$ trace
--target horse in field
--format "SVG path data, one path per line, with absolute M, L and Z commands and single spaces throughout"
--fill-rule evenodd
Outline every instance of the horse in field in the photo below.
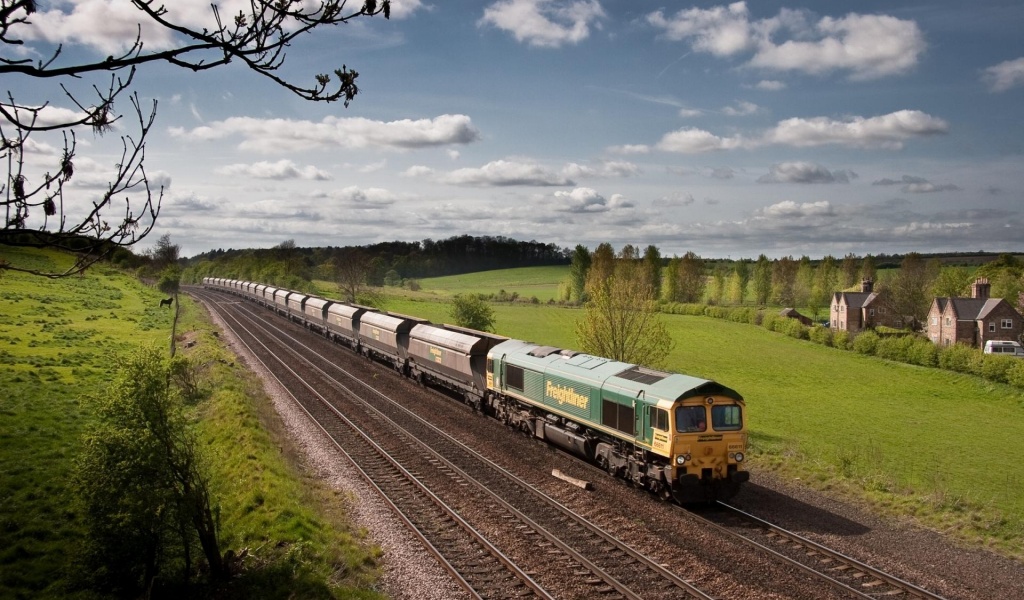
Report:
M 172 305 L 173 301 L 173 297 L 172 297 L 160 300 L 160 307 L 168 306 L 169 307 Z

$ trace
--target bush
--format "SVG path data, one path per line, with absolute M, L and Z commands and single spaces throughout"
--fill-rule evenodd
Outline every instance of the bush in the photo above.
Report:
M 817 326 L 810 328 L 808 334 L 810 341 L 825 346 L 833 346 L 833 334 L 832 330 L 826 327 Z
M 938 346 L 929 340 L 924 338 L 915 337 L 912 345 L 909 349 L 909 359 L 912 364 L 928 367 L 937 367 L 939 350 Z
M 971 373 L 971 363 L 975 356 L 981 352 L 976 349 L 963 344 L 955 344 L 941 349 L 938 356 L 938 363 L 941 368 L 961 373 Z
M 1010 356 L 1003 356 L 987 354 L 982 353 L 979 360 L 975 363 L 976 373 L 977 374 L 989 380 L 1001 383 L 1009 383 L 1010 380 L 1009 375 L 1011 370 L 1021 360 Z
M 790 318 L 781 318 L 776 324 L 777 331 L 794 338 L 807 340 L 809 337 L 808 332 L 809 328 L 797 320 Z
M 899 362 L 910 363 L 910 348 L 913 343 L 913 338 L 909 336 L 903 335 L 901 336 L 879 336 L 874 352 L 875 355 L 881 358 Z
M 840 330 L 833 333 L 833 346 L 839 349 L 849 350 L 851 345 L 850 335 L 848 331 Z
M 1015 364 L 1007 371 L 1007 381 L 1009 384 L 1018 388 L 1024 389 L 1024 360 L 1019 359 L 1015 359 Z
M 879 344 L 880 338 L 875 332 L 869 330 L 860 333 L 854 338 L 852 346 L 856 352 L 867 355 L 874 355 Z

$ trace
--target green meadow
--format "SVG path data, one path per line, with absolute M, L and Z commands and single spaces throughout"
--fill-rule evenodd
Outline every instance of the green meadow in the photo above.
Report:
M 83 276 L 52 280 L 7 271 L 0 278 L 0 583 L 0 598 L 95 597 L 76 586 L 74 553 L 84 534 L 66 485 L 82 437 L 93 417 L 92 398 L 101 395 L 118 367 L 119 359 L 144 343 L 167 349 L 173 312 L 158 305 L 163 294 L 114 269 L 98 264 Z M 378 550 L 369 545 L 341 512 L 336 494 L 303 474 L 260 383 L 221 346 L 203 310 L 184 298 L 178 334 L 192 345 L 179 350 L 204 365 L 202 382 L 207 397 L 194 410 L 193 417 L 204 448 L 221 522 L 222 550 L 247 551 L 242 574 L 233 581 L 229 593 L 239 597 L 379 597 L 369 590 L 377 572 Z M 2 258 L 19 265 L 71 264 L 64 254 L 4 249 Z
M 1024 394 L 1018 389 L 967 375 L 897 363 L 792 338 L 759 327 L 700 316 L 663 315 L 676 345 L 668 360 L 671 370 L 722 382 L 740 391 L 747 401 L 753 471 L 772 470 L 820 489 L 826 489 L 869 504 L 885 513 L 913 518 L 924 525 L 1015 556 L 1024 558 L 1024 482 L 1016 467 L 1024 462 Z M 576 346 L 574 326 L 582 314 L 581 309 L 519 302 L 493 304 L 496 330 L 502 335 L 571 348 Z M 384 308 L 441 322 L 450 321 L 446 302 L 431 299 L 435 279 L 424 279 L 419 294 L 397 293 L 389 296 Z M 481 273 L 482 284 L 472 274 L 459 277 L 465 288 L 454 286 L 451 278 L 443 278 L 444 296 L 493 288 L 500 279 L 500 272 Z M 514 284 L 499 285 L 508 292 L 521 291 Z

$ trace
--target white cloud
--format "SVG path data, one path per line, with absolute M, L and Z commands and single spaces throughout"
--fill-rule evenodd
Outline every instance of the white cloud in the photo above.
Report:
M 733 106 L 729 106 L 722 109 L 723 114 L 730 116 L 747 116 L 758 113 L 761 109 L 757 104 L 745 101 L 739 101 Z
M 699 116 L 703 114 L 703 110 L 688 108 L 680 108 L 678 113 L 681 118 L 691 118 Z
M 930 193 L 946 191 L 958 191 L 962 189 L 954 184 L 936 184 L 931 182 L 924 178 L 907 175 L 903 175 L 901 179 L 897 180 L 886 178 L 872 182 L 872 185 L 881 186 L 891 186 L 900 185 L 902 193 Z
M 679 11 L 674 17 L 668 18 L 660 11 L 648 15 L 647 22 L 664 31 L 667 38 L 674 41 L 693 39 L 692 45 L 694 50 L 707 52 L 720 57 L 730 56 L 754 48 L 754 39 L 748 11 L 745 2 L 735 2 L 726 7 L 720 6 L 707 9 L 692 8 Z
M 596 167 L 587 166 L 574 163 L 569 163 L 562 169 L 562 173 L 565 177 L 572 178 L 587 178 L 628 177 L 637 175 L 641 173 L 641 169 L 634 163 L 622 161 L 603 161 Z
M 489 25 L 512 33 L 516 40 L 536 47 L 557 48 L 565 44 L 577 44 L 588 37 L 591 27 L 600 28 L 600 20 L 607 16 L 597 0 L 579 0 L 572 2 L 556 2 L 552 0 L 502 0 L 487 7 L 477 25 L 484 26 Z
M 812 24 L 807 12 L 782 9 L 776 17 L 752 21 L 745 2 L 737 2 L 726 6 L 719 6 L 708 9 L 693 8 L 682 10 L 668 18 L 660 10 L 648 15 L 647 22 L 664 32 L 664 36 L 675 41 L 688 40 L 694 50 L 724 58 L 753 52 L 747 66 L 779 71 L 795 71 L 817 75 L 840 71 L 849 72 L 851 79 L 870 79 L 903 73 L 915 66 L 926 47 L 923 35 L 915 22 L 884 15 L 863 15 L 852 13 L 840 18 L 825 17 Z
M 845 170 L 831 171 L 824 166 L 813 163 L 797 161 L 776 164 L 771 166 L 768 173 L 756 180 L 761 183 L 849 183 L 851 178 L 856 178 L 856 174 L 851 171 Z
M 486 164 L 478 168 L 464 168 L 445 173 L 440 173 L 424 167 L 414 167 L 406 171 L 406 175 L 415 176 L 429 175 L 439 182 L 456 185 L 477 186 L 562 186 L 575 185 L 571 179 L 544 166 L 531 162 L 498 160 Z
M 325 180 L 333 179 L 330 174 L 313 166 L 299 167 L 290 160 L 284 159 L 274 162 L 268 162 L 264 161 L 251 164 L 233 164 L 215 169 L 216 174 L 263 179 L 283 180 L 290 179 Z
M 808 147 L 832 145 L 860 148 L 900 149 L 906 141 L 918 137 L 945 134 L 948 130 L 948 124 L 943 120 L 917 110 L 902 110 L 893 113 L 867 118 L 858 116 L 840 120 L 824 117 L 787 119 L 779 122 L 775 127 L 757 136 L 745 137 L 741 135 L 723 137 L 698 128 L 685 128 L 665 134 L 655 147 L 662 151 L 693 154 L 736 149 L 751 149 L 773 144 L 797 147 Z
M 634 144 L 628 145 L 611 146 L 606 150 L 611 153 L 627 155 L 634 154 L 645 154 L 649 153 L 651 149 L 649 146 L 640 144 Z
M 812 217 L 826 216 L 830 217 L 836 215 L 829 201 L 822 201 L 806 203 L 799 203 L 787 200 L 769 206 L 759 210 L 756 214 L 761 217 L 770 219 Z
M 276 153 L 322 147 L 341 147 L 350 149 L 372 147 L 401 150 L 453 144 L 466 144 L 479 140 L 479 133 L 468 116 L 445 114 L 432 119 L 404 120 L 385 122 L 361 118 L 348 118 L 328 117 L 319 122 L 284 119 L 262 119 L 247 117 L 234 117 L 189 130 L 171 127 L 170 132 L 175 137 L 200 141 L 221 139 L 233 136 L 242 136 L 239 148 L 266 153 Z
M 743 142 L 740 138 L 725 138 L 717 136 L 707 131 L 695 128 L 687 128 L 665 134 L 656 147 L 664 151 L 691 154 L 738 148 L 742 146 Z
M 767 143 L 781 144 L 799 147 L 837 145 L 864 148 L 876 147 L 894 149 L 900 149 L 904 142 L 912 138 L 947 133 L 948 125 L 945 121 L 917 110 L 903 110 L 879 116 L 867 118 L 858 116 L 839 121 L 825 117 L 807 118 L 793 118 L 779 122 L 775 128 L 766 133 L 763 139 Z
M 785 83 L 777 80 L 762 80 L 753 86 L 754 88 L 765 91 L 779 91 L 783 90 L 787 87 Z
M 328 198 L 341 201 L 346 207 L 365 210 L 385 208 L 395 203 L 398 198 L 391 191 L 381 188 L 362 188 L 352 185 L 339 190 L 333 190 L 322 195 Z
M 610 199 L 606 199 L 594 189 L 586 187 L 578 187 L 570 191 L 557 191 L 553 195 L 556 200 L 555 209 L 561 212 L 584 213 L 606 212 L 611 210 L 634 207 L 622 194 L 614 194 Z
M 993 66 L 986 68 L 983 73 L 983 79 L 989 86 L 991 91 L 996 92 L 1001 92 L 1006 91 L 1012 88 L 1024 85 L 1024 57 L 1012 60 L 1008 60 Z

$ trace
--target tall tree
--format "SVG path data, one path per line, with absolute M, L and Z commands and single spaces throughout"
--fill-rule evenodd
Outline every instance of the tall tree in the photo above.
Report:
M 771 277 L 772 302 L 778 305 L 792 307 L 795 300 L 795 292 L 796 276 L 798 268 L 798 263 L 789 256 L 774 260 L 772 264 Z
M 662 366 L 673 346 L 673 341 L 658 313 L 652 287 L 646 282 L 641 270 L 633 270 L 633 278 L 627 276 L 627 269 L 606 279 L 593 282 L 588 291 L 589 296 L 583 317 L 576 323 L 576 335 L 581 349 L 590 354 L 656 368 Z
M 861 281 L 877 281 L 878 276 L 874 257 L 868 253 L 863 259 L 859 273 Z
M 681 259 L 677 256 L 673 256 L 669 261 L 665 270 L 665 274 L 662 285 L 661 298 L 666 301 L 673 302 L 677 301 L 678 293 L 679 268 Z
M 930 307 L 932 300 L 929 291 L 939 271 L 938 262 L 928 263 L 916 252 L 905 255 L 896 274 L 881 282 L 879 286 L 888 309 L 901 318 L 912 321 L 914 325 L 924 320 Z
M 357 302 L 361 293 L 366 286 L 367 276 L 370 271 L 370 261 L 367 255 L 360 248 L 345 248 L 334 259 L 335 277 L 344 300 L 353 303 Z
M 971 282 L 971 273 L 964 267 L 958 267 L 954 266 L 941 268 L 935 280 L 932 284 L 930 291 L 930 295 L 934 297 L 964 297 L 968 296 Z
M 858 278 L 861 271 L 861 265 L 858 261 L 858 257 L 854 253 L 849 253 L 843 257 L 841 269 L 842 271 L 842 289 L 847 289 L 859 284 Z
M 588 290 L 597 282 L 603 281 L 613 275 L 615 267 L 615 252 L 610 243 L 600 243 L 591 256 L 591 265 L 587 277 L 587 286 Z
M 591 256 L 589 251 L 586 246 L 579 244 L 575 247 L 572 256 L 570 266 L 570 299 L 574 301 L 582 303 L 585 299 L 585 292 L 587 280 L 587 276 L 591 266 Z
M 681 257 L 679 262 L 676 283 L 676 300 L 685 303 L 700 303 L 703 299 L 707 284 L 704 261 L 692 251 L 688 251 Z
M 798 263 L 794 291 L 793 306 L 807 306 L 810 302 L 813 289 L 815 270 L 809 257 L 804 254 Z
M 735 263 L 731 280 L 731 298 L 734 303 L 739 304 L 744 304 L 747 292 L 747 288 L 750 281 L 751 275 L 750 265 L 747 259 L 740 259 Z
M 662 270 L 663 270 L 661 253 L 657 247 L 649 244 L 645 250 L 643 258 L 644 268 L 647 276 L 647 280 L 650 284 L 655 298 L 661 297 L 662 279 Z
M 760 306 L 766 306 L 770 300 L 772 289 L 772 263 L 764 254 L 760 254 L 754 268 L 753 278 L 755 301 Z
M 56 277 L 77 273 L 121 247 L 134 245 L 152 230 L 161 208 L 163 184 L 147 175 L 145 146 L 156 117 L 156 100 L 148 113 L 132 88 L 137 71 L 155 63 L 200 72 L 232 63 L 242 65 L 304 99 L 314 101 L 343 101 L 346 106 L 358 94 L 357 72 L 344 66 L 313 76 L 309 84 L 292 83 L 283 68 L 288 46 L 318 28 L 345 23 L 361 16 L 390 15 L 390 2 L 369 0 L 346 12 L 344 1 L 306 2 L 302 0 L 253 0 L 225 20 L 215 3 L 205 24 L 196 26 L 196 15 L 183 5 L 142 0 L 126 0 L 124 10 L 137 9 L 138 27 L 133 39 L 108 40 L 122 47 L 117 51 L 63 53 L 63 46 L 34 41 L 33 30 L 61 31 L 69 10 L 76 10 L 80 3 L 48 3 L 45 11 L 38 11 L 36 0 L 4 0 L 0 8 L 0 73 L 10 85 L 0 106 L 0 158 L 9 170 L 0 187 L 0 198 L 5 214 L 0 236 L 0 245 L 58 248 L 75 252 L 75 264 L 64 271 L 18 266 L 0 260 L 0 268 Z M 79 158 L 78 129 L 89 128 L 98 135 L 112 130 L 123 117 L 114 106 L 127 99 L 137 133 L 121 135 L 121 154 L 108 173 L 110 180 L 103 191 L 78 193 L 71 185 Z M 55 84 L 47 99 L 17 97 L 24 78 Z M 27 156 L 45 144 L 58 148 L 49 165 L 36 166 Z M 62 98 L 69 106 L 55 106 Z
M 813 313 L 813 318 L 817 318 L 819 310 L 830 305 L 833 294 L 839 290 L 840 269 L 835 258 L 828 254 L 819 264 L 815 272 L 813 288 L 809 305 Z

